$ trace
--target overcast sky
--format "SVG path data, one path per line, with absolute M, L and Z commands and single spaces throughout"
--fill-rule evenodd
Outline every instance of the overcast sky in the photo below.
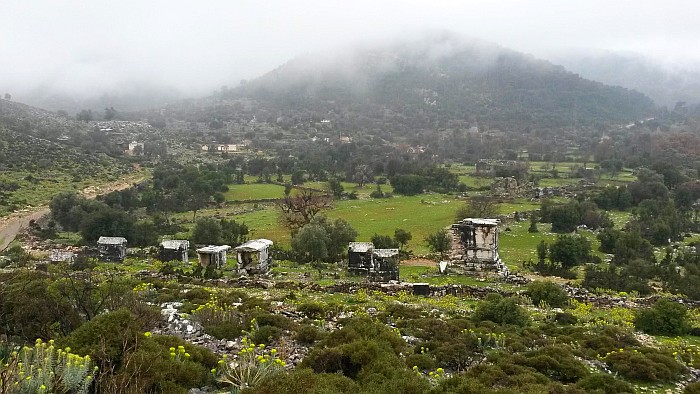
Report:
M 571 47 L 635 51 L 664 60 L 700 60 L 700 1 L 688 0 L 581 0 L 391 0 L 319 0 L 297 1 L 258 0 L 186 1 L 125 0 L 113 1 L 0 0 L 0 93 L 7 91 L 19 98 L 31 89 L 40 88 L 79 94 L 107 91 L 135 84 L 169 85 L 194 94 L 205 94 L 222 85 L 235 86 L 240 80 L 253 78 L 300 54 L 346 46 L 353 43 L 388 39 L 427 30 L 441 29 L 494 42 L 503 46 L 542 57 L 555 50 Z

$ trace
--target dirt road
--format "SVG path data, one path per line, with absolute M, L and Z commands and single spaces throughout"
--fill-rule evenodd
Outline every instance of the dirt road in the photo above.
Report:
M 0 218 L 0 253 L 7 248 L 7 247 L 24 228 L 26 228 L 31 220 L 37 220 L 50 213 L 48 206 L 41 206 L 13 213 L 6 217 Z M 81 191 L 81 195 L 87 198 L 93 198 L 113 191 L 125 189 L 146 179 L 145 176 L 134 177 L 133 175 L 129 177 L 110 184 L 95 186 L 89 186 Z

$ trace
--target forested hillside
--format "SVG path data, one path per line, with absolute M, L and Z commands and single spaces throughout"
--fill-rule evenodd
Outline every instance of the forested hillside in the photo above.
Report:
M 255 80 L 221 93 L 223 98 L 250 98 L 258 102 L 257 112 L 268 110 L 270 116 L 295 119 L 317 118 L 333 120 L 339 127 L 369 130 L 390 127 L 399 133 L 464 124 L 515 131 L 527 128 L 547 128 L 575 125 L 589 125 L 598 122 L 625 122 L 638 119 L 654 109 L 652 101 L 641 93 L 586 80 L 551 63 L 487 43 L 467 40 L 449 35 L 438 35 L 415 41 L 299 57 Z
M 122 159 L 109 156 L 104 152 L 116 151 L 118 147 L 105 139 L 102 143 L 97 143 L 96 136 L 101 133 L 90 132 L 88 125 L 63 118 L 52 113 L 21 104 L 0 100 L 0 215 L 22 207 L 47 202 L 53 194 L 65 189 L 80 188 L 93 184 L 113 180 L 131 170 L 131 165 Z

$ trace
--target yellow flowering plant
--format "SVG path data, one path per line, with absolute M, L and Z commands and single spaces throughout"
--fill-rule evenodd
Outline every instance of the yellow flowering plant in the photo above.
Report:
M 43 393 L 66 392 L 80 394 L 88 392 L 98 368 L 92 366 L 92 361 L 89 356 L 82 357 L 70 352 L 70 348 L 59 349 L 54 346 L 53 339 L 47 343 L 38 338 L 32 348 L 28 346 L 13 348 L 8 357 L 0 367 L 0 393 Z

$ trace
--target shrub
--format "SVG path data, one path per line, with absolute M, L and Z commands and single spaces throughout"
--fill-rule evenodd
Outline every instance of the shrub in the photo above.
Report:
M 575 359 L 567 346 L 548 346 L 514 357 L 517 363 L 523 365 L 528 366 L 553 379 L 566 383 L 572 383 L 577 381 L 589 373 L 583 363 Z
M 635 328 L 649 334 L 668 335 L 672 336 L 685 334 L 689 329 L 689 324 L 687 321 L 687 310 L 685 306 L 667 299 L 660 299 L 650 308 L 639 312 L 634 320 Z
M 421 315 L 421 310 L 415 307 L 398 303 L 391 303 L 386 306 L 386 313 L 395 318 L 404 319 L 418 319 Z
M 324 306 L 317 302 L 306 302 L 301 304 L 297 306 L 297 311 L 307 317 L 313 319 L 324 318 L 325 314 Z
M 292 329 L 296 324 L 294 321 L 282 315 L 269 313 L 265 312 L 254 312 L 250 314 L 257 324 L 261 326 L 271 326 L 276 327 L 282 329 Z
M 10 352 L 0 359 L 0 392 L 7 393 L 38 393 L 69 392 L 78 394 L 87 393 L 94 379 L 94 375 L 97 371 L 93 369 L 91 360 L 89 356 L 81 357 L 68 351 L 71 349 L 56 349 L 52 341 L 47 343 L 37 339 L 34 347 L 25 346 L 18 350 Z M 3 347 L 9 350 L 10 346 Z
M 590 356 L 603 355 L 621 348 L 626 348 L 640 345 L 639 341 L 636 338 L 631 330 L 624 330 L 614 326 L 608 325 L 600 329 L 595 330 L 592 334 L 583 338 L 583 348 L 591 350 Z
M 527 312 L 517 304 L 515 300 L 511 298 L 505 298 L 497 294 L 489 294 L 485 299 L 478 304 L 473 316 L 474 321 L 483 321 L 488 320 L 500 324 L 510 324 L 520 326 L 525 326 L 529 324 L 529 317 Z
M 352 342 L 359 339 L 371 340 L 386 344 L 398 355 L 405 346 L 405 343 L 402 338 L 390 330 L 386 325 L 366 317 L 354 318 L 342 321 L 344 325 L 342 329 L 331 332 L 319 345 L 329 347 L 334 347 Z
M 265 300 L 260 298 L 251 298 L 244 301 L 238 308 L 241 311 L 248 311 L 258 309 L 260 309 L 268 312 L 271 308 L 271 303 L 269 300 Z
M 552 307 L 565 307 L 568 303 L 569 297 L 565 290 L 555 283 L 548 281 L 534 281 L 528 284 L 526 293 L 531 299 L 534 305 L 540 305 L 541 302 L 545 302 Z
M 436 368 L 436 362 L 429 355 L 425 354 L 417 353 L 419 354 L 411 354 L 406 357 L 406 366 L 410 368 L 417 366 L 419 370 L 432 370 Z
M 256 343 L 263 344 L 268 344 L 280 337 L 282 333 L 281 329 L 275 326 L 265 325 L 260 325 L 251 333 L 251 337 L 250 339 Z
M 218 381 L 229 385 L 233 387 L 232 392 L 237 392 L 244 388 L 254 387 L 261 381 L 267 377 L 274 376 L 285 367 L 285 362 L 278 357 L 276 348 L 268 351 L 264 345 L 257 345 L 244 336 L 243 341 L 244 348 L 239 351 L 235 360 L 229 360 L 225 358 L 220 361 L 215 373 Z
M 357 383 L 347 377 L 337 374 L 314 373 L 313 371 L 307 368 L 298 368 L 289 373 L 272 375 L 264 378 L 253 388 L 245 388 L 240 394 L 295 394 L 312 392 L 316 393 L 331 394 L 355 393 L 360 391 Z
M 563 325 L 573 325 L 577 323 L 578 319 L 573 314 L 565 312 L 559 312 L 561 313 L 556 313 L 555 317 L 555 321 L 560 324 Z
M 324 336 L 322 332 L 316 327 L 312 325 L 302 325 L 297 331 L 295 337 L 296 340 L 304 344 L 312 344 Z
M 204 325 L 204 330 L 207 334 L 211 335 L 217 339 L 231 339 L 236 338 L 240 336 L 242 332 L 242 325 L 232 322 L 222 322 L 219 323 Z
M 675 380 L 685 371 L 685 367 L 679 363 L 672 357 L 652 349 L 643 349 L 640 351 L 635 349 L 629 350 L 622 349 L 608 353 L 602 358 L 613 371 L 628 379 L 650 382 L 667 382 Z
M 168 336 L 153 336 L 144 332 L 144 328 L 149 325 L 125 309 L 103 314 L 81 326 L 62 341 L 71 346 L 77 351 L 92 354 L 101 371 L 105 371 L 98 380 L 99 392 L 162 392 L 166 386 L 171 392 L 186 392 L 187 388 L 203 386 L 211 376 L 208 371 L 217 361 L 212 353 L 206 349 L 185 343 L 182 339 Z M 175 347 L 183 349 L 179 353 L 174 352 Z
M 590 393 L 613 394 L 634 393 L 635 391 L 634 387 L 629 383 L 616 378 L 610 374 L 600 373 L 595 373 L 583 378 L 577 382 L 576 387 L 580 388 Z

